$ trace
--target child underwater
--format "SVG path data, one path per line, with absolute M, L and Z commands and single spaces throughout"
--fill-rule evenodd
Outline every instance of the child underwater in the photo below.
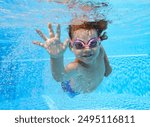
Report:
M 95 21 L 96 22 L 86 21 L 81 21 L 75 20 L 69 25 L 69 35 L 70 39 L 68 39 L 63 43 L 61 43 L 60 38 L 60 26 L 58 23 L 56 34 L 54 34 L 52 27 L 52 26 L 49 22 L 48 27 L 50 34 L 50 38 L 47 38 L 40 30 L 36 30 L 38 34 L 42 37 L 45 42 L 46 43 L 42 43 L 38 41 L 33 41 L 33 43 L 40 46 L 45 48 L 48 52 L 50 54 L 52 75 L 57 82 L 61 82 L 62 87 L 65 91 L 69 93 L 71 97 L 81 93 L 86 93 L 91 92 L 97 88 L 102 81 L 105 75 L 106 77 L 111 73 L 112 69 L 109 63 L 107 56 L 101 43 L 103 40 L 107 39 L 106 33 L 102 34 L 102 33 L 107 27 L 107 21 L 103 20 Z M 66 50 L 68 46 L 69 46 L 71 50 L 74 54 L 76 58 L 75 60 L 64 67 L 64 53 Z M 79 23 L 80 21 L 80 24 L 75 24 L 73 22 L 77 22 Z
M 106 32 L 102 32 L 107 29 L 108 22 L 107 21 L 103 19 L 94 21 L 89 21 L 88 19 L 84 18 L 74 18 L 70 24 L 69 25 L 68 33 L 69 35 L 69 39 L 68 39 L 63 43 L 61 43 L 60 38 L 61 29 L 59 24 L 58 23 L 56 33 L 55 35 L 51 23 L 48 24 L 48 26 L 50 38 L 46 37 L 41 31 L 42 30 L 36 30 L 36 32 L 42 37 L 45 42 L 46 43 L 42 43 L 38 41 L 33 41 L 33 43 L 42 47 L 46 49 L 50 55 L 51 67 L 53 77 L 57 82 L 61 82 L 61 85 L 64 91 L 67 92 L 70 97 L 73 97 L 81 93 L 87 93 L 91 92 L 97 88 L 100 84 L 105 76 L 107 77 L 112 71 L 112 69 L 109 63 L 107 56 L 103 47 L 101 43 L 102 41 L 107 39 L 107 37 Z M 76 57 L 74 61 L 65 66 L 64 65 L 64 54 L 67 48 L 68 47 L 69 47 Z M 56 2 L 60 2 L 59 0 L 55 1 Z M 67 2 L 70 0 L 66 1 Z

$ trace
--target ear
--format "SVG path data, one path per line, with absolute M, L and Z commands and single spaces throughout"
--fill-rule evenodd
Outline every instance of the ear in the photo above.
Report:
M 104 32 L 100 37 L 101 40 L 104 41 L 102 40 L 107 40 L 108 39 L 108 35 L 107 37 L 106 32 Z

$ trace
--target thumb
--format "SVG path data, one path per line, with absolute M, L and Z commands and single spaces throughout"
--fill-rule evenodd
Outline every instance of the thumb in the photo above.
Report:
M 69 44 L 69 39 L 66 39 L 64 43 L 63 44 L 63 49 L 66 50 Z

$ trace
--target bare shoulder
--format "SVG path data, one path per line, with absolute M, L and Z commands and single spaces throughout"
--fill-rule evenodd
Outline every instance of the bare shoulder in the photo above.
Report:
M 79 64 L 77 64 L 79 63 L 75 61 L 73 62 L 72 62 L 67 65 L 66 65 L 65 69 L 67 70 L 65 71 L 73 71 L 77 70 Z
M 77 70 L 78 66 L 78 63 L 74 62 L 73 62 L 69 63 L 69 64 L 65 66 L 65 72 L 64 81 L 70 80 L 71 78 L 76 77 L 77 72 L 78 68 Z

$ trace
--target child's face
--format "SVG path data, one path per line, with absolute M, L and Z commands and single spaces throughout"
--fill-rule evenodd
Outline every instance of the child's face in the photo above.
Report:
M 98 38 L 98 36 L 96 30 L 92 29 L 90 30 L 82 29 L 78 29 L 80 30 L 76 30 L 73 34 L 72 43 L 74 43 L 74 41 L 78 39 L 85 43 L 86 46 L 84 48 L 80 49 L 78 49 L 74 46 L 72 47 L 72 51 L 73 51 L 77 59 L 78 59 L 83 62 L 87 64 L 92 64 L 96 59 L 99 54 L 100 50 L 100 45 L 98 42 L 97 45 L 91 48 L 91 47 L 87 45 L 90 39 L 91 40 L 93 38 L 99 39 Z

